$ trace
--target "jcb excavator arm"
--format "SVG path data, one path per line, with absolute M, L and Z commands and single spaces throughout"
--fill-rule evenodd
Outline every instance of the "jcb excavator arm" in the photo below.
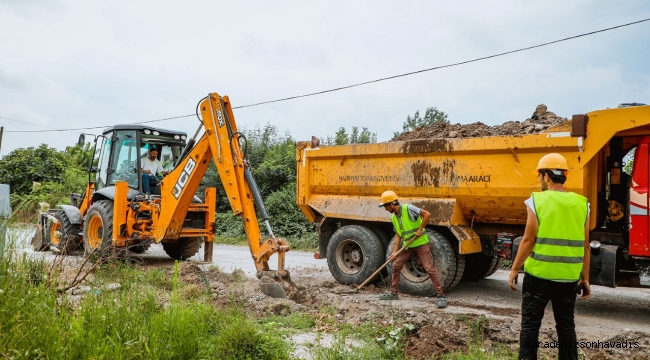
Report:
M 239 139 L 244 137 L 237 129 L 228 96 L 221 97 L 216 93 L 211 93 L 198 104 L 202 115 L 202 123 L 196 133 L 195 137 L 204 129 L 202 137 L 194 143 L 194 139 L 190 140 L 186 154 L 161 184 L 161 209 L 152 209 L 158 219 L 157 224 L 153 231 L 156 242 L 166 239 L 178 238 L 183 226 L 184 219 L 196 191 L 213 157 L 234 214 L 241 216 L 250 249 L 257 271 L 257 276 L 261 279 L 262 291 L 274 297 L 285 297 L 285 292 L 269 278 L 281 281 L 284 286 L 296 287 L 291 281 L 288 273 L 284 268 L 285 253 L 291 249 L 285 239 L 275 238 L 269 222 L 269 218 L 253 177 L 249 163 L 240 147 Z M 256 206 L 271 238 L 264 240 L 262 237 L 254 206 Z M 268 264 L 269 258 L 275 253 L 279 254 L 277 270 L 271 270 Z

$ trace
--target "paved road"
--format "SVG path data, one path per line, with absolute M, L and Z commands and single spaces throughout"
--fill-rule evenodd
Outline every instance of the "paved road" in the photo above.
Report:
M 248 277 L 254 278 L 256 270 L 248 247 L 243 246 L 221 245 L 215 244 L 213 251 L 213 259 L 212 264 L 218 267 L 222 272 L 229 273 L 237 269 L 241 269 Z M 297 251 L 288 251 L 285 256 L 285 268 L 291 272 L 298 272 L 307 268 L 317 272 L 323 272 L 323 276 L 329 276 L 326 260 L 319 260 L 315 259 L 312 253 Z M 155 244 L 142 256 L 146 264 L 173 265 L 173 261 L 165 253 L 161 245 Z M 191 258 L 190 261 L 202 262 L 203 258 L 203 248 L 201 248 L 198 254 Z M 269 263 L 272 269 L 277 269 L 277 256 L 272 256 Z

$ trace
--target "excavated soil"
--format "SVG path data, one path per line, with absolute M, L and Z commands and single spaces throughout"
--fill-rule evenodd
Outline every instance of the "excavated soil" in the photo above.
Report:
M 492 306 L 474 303 L 470 300 L 452 300 L 446 309 L 436 309 L 436 299 L 419 297 L 400 294 L 400 300 L 396 302 L 378 300 L 378 294 L 387 291 L 380 286 L 371 285 L 357 294 L 342 294 L 354 287 L 340 285 L 332 281 L 314 281 L 294 275 L 294 280 L 301 285 L 284 299 L 271 298 L 261 293 L 256 279 L 247 278 L 240 270 L 227 275 L 213 267 L 204 268 L 192 263 L 182 263 L 179 269 L 180 283 L 208 288 L 213 297 L 213 305 L 220 307 L 232 306 L 233 302 L 243 305 L 248 313 L 257 318 L 272 315 L 285 316 L 295 312 L 308 313 L 315 319 L 317 332 L 337 332 L 341 324 L 359 325 L 370 321 L 384 326 L 410 324 L 416 327 L 406 336 L 406 353 L 409 359 L 436 359 L 447 353 L 454 351 L 466 352 L 471 339 L 479 339 L 487 349 L 503 346 L 518 349 L 520 309 L 513 307 Z M 579 349 L 585 358 L 600 359 L 650 359 L 650 334 L 646 332 L 622 331 L 617 334 L 609 334 L 606 341 L 637 341 L 640 348 L 628 349 Z M 540 341 L 554 341 L 555 333 L 551 328 L 540 331 Z M 539 353 L 553 359 L 556 355 L 556 349 L 541 349 Z M 169 269 L 168 274 L 172 277 L 173 270 Z
M 540 103 L 530 118 L 523 121 L 509 121 L 499 125 L 493 126 L 489 126 L 480 122 L 468 124 L 455 124 L 439 123 L 429 126 L 421 127 L 409 132 L 403 133 L 390 141 L 401 141 L 421 139 L 442 138 L 463 138 L 493 136 L 508 135 L 519 135 L 532 134 L 544 132 L 549 129 L 567 122 L 567 118 L 559 117 L 555 113 L 548 111 L 546 105 Z

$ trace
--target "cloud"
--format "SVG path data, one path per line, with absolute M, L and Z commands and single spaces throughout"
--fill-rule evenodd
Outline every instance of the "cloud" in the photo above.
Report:
M 180 4 L 149 1 L 108 4 L 73 0 L 29 2 L 0 0 L 0 116 L 55 127 L 77 127 L 134 122 L 193 113 L 197 101 L 211 91 L 230 96 L 234 106 L 303 94 L 511 50 L 650 16 L 650 9 L 644 1 L 617 3 L 602 1 L 491 2 L 473 1 L 460 4 L 423 1 L 387 2 L 380 1 L 330 2 L 245 2 L 227 3 L 197 0 Z M 650 73 L 646 61 L 650 56 L 650 38 L 646 37 L 650 22 L 543 48 L 447 69 L 443 69 L 338 92 L 234 111 L 240 126 L 273 123 L 282 132 L 289 130 L 298 141 L 334 133 L 340 127 L 363 126 L 378 134 L 380 140 L 388 140 L 409 114 L 434 106 L 448 113 L 451 122 L 481 122 L 492 124 L 527 118 L 538 103 L 546 103 L 551 111 L 564 116 L 617 105 L 625 101 L 650 102 Z M 42 141 L 60 149 L 75 143 L 78 133 L 5 134 L 1 155 L 17 147 L 38 146 Z M 155 125 L 194 134 L 197 124 L 193 119 L 160 122 Z M 30 125 L 0 121 L 5 130 L 47 129 Z

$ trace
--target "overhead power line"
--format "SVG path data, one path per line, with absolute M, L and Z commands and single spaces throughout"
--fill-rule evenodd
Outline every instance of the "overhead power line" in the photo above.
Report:
M 385 77 L 330 89 L 299 95 L 233 107 L 233 109 L 238 109 L 285 101 L 329 93 L 389 80 L 441 69 L 463 65 L 525 51 L 567 41 L 617 29 L 650 21 L 650 18 L 640 20 L 602 29 L 581 34 L 526 47 L 477 58 L 449 64 L 437 66 L 400 74 Z M 103 128 L 109 127 L 110 125 L 101 126 L 69 129 L 40 130 L 25 130 L 5 131 L 16 133 L 41 132 L 84 130 Z M 134 124 L 150 123 L 188 117 L 194 116 L 194 114 L 185 115 L 166 118 L 139 122 L 135 122 Z
M 72 131 L 85 130 L 100 129 L 107 128 L 113 125 L 104 125 L 102 126 L 87 127 L 73 128 L 62 129 L 44 130 L 22 130 L 6 131 L 4 132 L 19 133 L 27 133 L 50 132 L 55 132 Z M 196 114 L 187 114 L 189 115 L 184 115 L 165 118 L 137 122 L 133 122 L 130 124 L 142 124 L 156 122 L 164 121 L 183 118 L 192 117 Z M 7 118 L 0 117 L 1 118 L 5 119 Z M 39 126 L 45 126 L 43 125 L 38 125 Z M 34 124 L 32 125 L 36 125 L 38 124 Z

